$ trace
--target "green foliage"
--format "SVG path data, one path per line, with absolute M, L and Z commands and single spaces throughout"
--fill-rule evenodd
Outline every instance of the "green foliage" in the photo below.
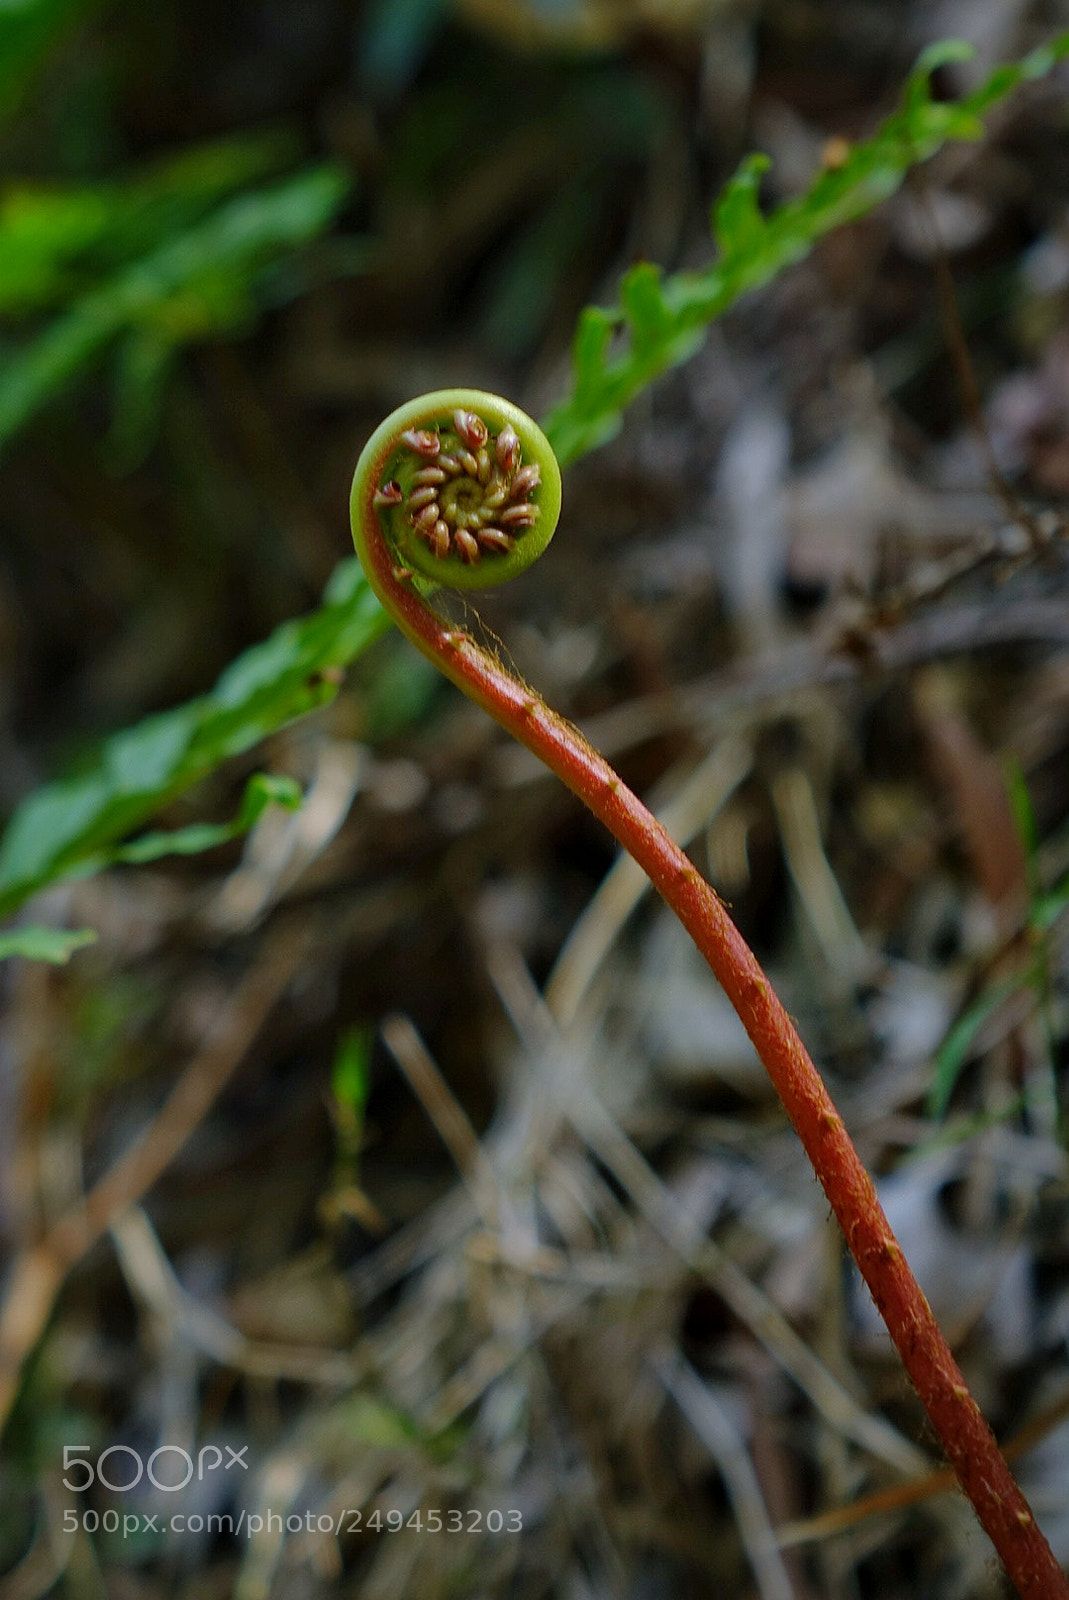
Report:
M 236 142 L 176 162 L 127 188 L 104 185 L 51 194 L 24 189 L 7 191 L 0 217 L 0 310 L 23 311 L 68 300 L 71 280 L 93 279 L 46 327 L 0 363 L 0 446 L 120 339 L 125 339 L 123 376 L 139 407 L 154 406 L 173 353 L 192 341 L 245 328 L 254 317 L 273 266 L 324 231 L 343 200 L 349 180 L 340 168 L 325 164 L 218 201 L 219 193 L 243 185 L 257 169 L 270 164 L 277 142 Z
M 357 1184 L 360 1158 L 363 1149 L 366 1106 L 370 1091 L 373 1032 L 365 1027 L 357 1026 L 345 1030 L 338 1042 L 331 1074 L 331 1112 L 336 1134 L 336 1159 L 334 1186 L 339 1192 Z
M 1028 904 L 1025 922 L 1029 941 L 1027 957 L 1018 970 L 997 982 L 988 984 L 955 1022 L 937 1052 L 927 1102 L 928 1116 L 938 1120 L 945 1116 L 954 1091 L 985 1024 L 1010 1000 L 1030 990 L 1040 1008 L 1050 1000 L 1052 955 L 1050 935 L 1056 923 L 1069 907 L 1069 873 L 1051 888 L 1044 889 L 1040 867 L 1038 829 L 1025 777 L 1018 763 L 1012 761 L 1007 772 L 1007 788 L 1019 838 L 1023 846 L 1028 889 Z
M 290 777 L 260 773 L 248 779 L 239 811 L 230 822 L 219 824 L 198 823 L 176 830 L 150 832 L 126 844 L 77 855 L 72 853 L 82 841 L 67 846 L 70 865 L 62 872 L 62 876 L 86 876 L 112 864 L 143 865 L 170 855 L 200 854 L 248 833 L 272 802 L 291 810 L 299 808 L 303 797 L 299 785 Z M 96 941 L 96 933 L 92 929 L 60 930 L 29 924 L 0 934 L 0 960 L 17 956 L 63 965 L 74 951 Z M 49 796 L 64 786 L 57 785 L 37 792 L 25 809 L 33 823 L 35 809 L 39 817 Z M 38 840 L 44 850 L 62 854 L 64 841 L 58 828 L 53 833 L 50 847 L 47 832 Z M 61 821 L 71 815 L 61 799 L 57 814 Z M 16 883 L 14 904 L 25 897 Z M 13 827 L 4 842 L 5 855 L 11 835 L 17 836 Z M 115 794 L 117 809 L 122 796 Z M 16 859 L 14 871 L 20 870 Z
M 93 929 L 59 930 L 38 925 L 27 925 L 0 933 L 0 960 L 18 956 L 55 964 L 65 964 L 76 950 L 95 942 L 97 935 Z
M 927 1114 L 937 1120 L 945 1116 L 956 1085 L 984 1025 L 1009 998 L 1031 984 L 1033 976 L 1029 973 L 1015 976 L 1003 982 L 988 987 L 964 1011 L 951 1028 L 936 1053 L 933 1075 L 927 1098 Z
M 290 163 L 295 153 L 291 139 L 272 134 L 234 137 L 189 148 L 126 179 L 62 186 L 9 180 L 0 194 L 0 314 L 14 316 L 40 312 L 64 305 L 103 275 L 109 274 L 191 226 L 221 200 Z
M 0 915 L 17 909 L 32 892 L 61 879 L 96 869 L 104 859 L 131 859 L 108 848 L 150 818 L 167 801 L 289 721 L 331 700 L 336 692 L 339 671 L 385 629 L 384 619 L 354 559 L 340 566 L 329 585 L 324 606 L 307 617 L 286 622 L 265 641 L 245 652 L 228 667 L 209 694 L 151 718 L 108 739 L 91 771 L 38 789 L 16 812 L 0 845 Z M 183 848 L 180 835 L 170 835 L 170 849 Z M 189 848 L 206 848 L 220 839 L 209 831 L 206 844 Z M 146 849 L 145 840 L 127 850 Z
M 328 165 L 248 189 L 285 156 L 276 140 L 234 140 L 184 155 L 126 183 L 47 192 L 20 187 L 0 199 L 0 314 L 27 316 L 58 308 L 43 330 L 0 365 L 0 443 L 113 346 L 119 349 L 120 432 L 135 449 L 175 351 L 192 340 L 241 328 L 253 317 L 279 262 L 325 229 L 345 195 L 345 177 Z M 933 100 L 930 75 L 938 64 L 966 56 L 968 48 L 952 41 L 926 50 L 907 85 L 899 109 L 834 169 L 821 171 L 807 193 L 765 215 L 758 204 L 766 157 L 748 157 L 713 207 L 718 257 L 707 270 L 666 275 L 655 265 L 641 262 L 624 277 L 616 308 L 587 307 L 573 340 L 573 390 L 543 424 L 559 459 L 569 463 L 611 437 L 627 404 L 660 374 L 695 351 L 711 321 L 807 253 L 821 236 L 872 209 L 899 187 L 907 172 L 948 141 L 978 138 L 984 114 L 1021 84 L 1044 74 L 1069 53 L 1069 33 L 1021 61 L 1001 67 L 959 103 Z M 0 846 L 0 915 L 17 909 L 36 889 L 118 858 L 116 844 L 160 808 L 233 755 L 334 696 L 336 674 L 383 632 L 387 624 L 355 561 L 337 569 L 320 611 L 283 626 L 232 664 L 211 693 L 110 738 L 91 771 L 44 787 L 19 807 Z M 171 834 L 169 849 L 202 848 L 221 837 L 211 829 Z M 27 0 L 22 11 L 58 20 L 68 10 L 59 0 Z M 950 1050 L 938 1093 L 950 1098 L 961 1039 Z M 432 7 L 411 6 L 410 17 L 429 27 Z M 1064 889 L 1043 910 L 1052 918 L 1069 898 Z M 0 22 L 0 108 L 7 56 Z M 976 1027 L 962 1021 L 963 1060 Z M 156 849 L 143 840 L 125 849 Z
M 761 155 L 747 157 L 713 208 L 713 228 L 719 256 L 707 270 L 664 276 L 658 267 L 642 262 L 625 275 L 616 308 L 589 307 L 583 312 L 573 345 L 573 393 L 545 419 L 544 427 L 562 464 L 567 464 L 609 439 L 618 429 L 625 406 L 662 372 L 686 359 L 700 343 L 706 326 L 741 298 L 805 256 L 824 234 L 865 214 L 896 191 L 909 171 L 950 140 L 974 140 L 983 134 L 982 115 L 1022 83 L 1042 76 L 1069 53 L 1069 32 L 1019 62 L 1000 67 L 979 87 L 956 104 L 937 101 L 931 95 L 931 74 L 938 64 L 967 56 L 969 48 L 952 40 L 926 49 L 907 84 L 899 109 L 885 120 L 870 139 L 850 150 L 842 164 L 820 173 L 806 194 L 764 215 L 758 205 L 759 184 L 768 161 Z
M 1031 924 L 1036 933 L 1047 934 L 1069 909 L 1069 874 L 1067 872 L 1057 884 L 1048 891 L 1037 895 L 1032 904 L 1031 913 Z
M 8 0 L 0 8 L 0 121 L 10 116 L 28 92 L 36 71 L 57 39 L 75 19 L 92 9 L 91 0 Z
M 355 1027 L 346 1031 L 339 1042 L 332 1069 L 331 1087 L 335 1102 L 357 1121 L 362 1121 L 370 1088 L 370 1059 L 373 1035 L 365 1028 Z
M 231 822 L 220 824 L 197 823 L 177 830 L 152 832 L 141 836 L 128 844 L 109 850 L 83 864 L 83 870 L 92 871 L 107 863 L 146 864 L 169 855 L 192 855 L 202 853 L 241 836 L 253 827 L 270 803 L 278 804 L 289 810 L 298 810 L 303 798 L 299 785 L 290 777 L 259 773 L 248 780 L 238 813 Z

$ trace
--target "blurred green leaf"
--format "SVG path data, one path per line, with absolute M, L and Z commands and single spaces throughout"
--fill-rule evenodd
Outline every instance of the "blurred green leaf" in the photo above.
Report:
M 106 457 L 112 469 L 121 472 L 130 471 L 144 459 L 156 439 L 166 388 L 178 347 L 174 341 L 154 328 L 138 328 L 120 343 L 112 391 L 113 413 L 106 444 Z
M 361 1123 L 370 1088 L 370 1061 L 373 1038 L 372 1031 L 364 1027 L 354 1027 L 346 1031 L 339 1041 L 332 1069 L 331 1088 L 336 1102 Z
M 380 651 L 373 680 L 367 685 L 364 709 L 364 726 L 367 739 L 373 744 L 386 742 L 419 721 L 433 705 L 444 686 L 442 675 L 425 657 L 409 648 L 399 636 Z
M 37 789 L 17 810 L 0 844 L 0 915 L 13 911 L 34 891 L 66 877 L 92 870 L 109 847 L 146 821 L 163 805 L 234 755 L 249 748 L 281 726 L 334 698 L 338 672 L 385 630 L 387 622 L 354 557 L 336 569 L 322 607 L 308 616 L 290 621 L 231 663 L 209 694 L 147 720 L 106 740 L 93 770 Z
M 1029 980 L 1022 975 L 1017 975 L 986 989 L 962 1015 L 950 1030 L 936 1055 L 933 1076 L 927 1099 L 927 1114 L 934 1119 L 941 1119 L 945 1114 L 955 1087 L 981 1028 L 1006 1000 L 1022 989 Z
M 371 1056 L 374 1038 L 374 1031 L 364 1026 L 354 1026 L 344 1031 L 338 1041 L 331 1073 L 332 1102 L 330 1106 L 336 1139 L 336 1156 L 333 1186 L 340 1203 L 350 1205 L 359 1186 L 359 1165 L 364 1146 L 365 1115 L 371 1080 Z
M 76 19 L 96 8 L 91 0 L 5 0 L 0 6 L 0 121 L 10 116 L 30 88 L 34 75 L 55 42 Z
M 345 196 L 349 181 L 340 167 L 325 165 L 223 202 L 208 215 L 86 294 L 23 349 L 0 365 L 0 445 L 18 431 L 46 402 L 62 390 L 126 329 L 150 327 L 159 339 L 176 345 L 244 326 L 254 315 L 260 274 L 280 255 L 308 243 L 327 225 Z
M 1069 908 L 1069 873 L 1054 888 L 1038 895 L 1033 902 L 1030 912 L 1030 924 L 1037 933 L 1044 934 L 1049 932 Z
M 1048 933 L 1069 906 L 1069 873 L 1049 889 L 1043 887 L 1040 858 L 1039 831 L 1031 798 L 1023 771 L 1016 760 L 1011 760 L 1007 769 L 1007 784 L 1016 826 L 1024 848 L 1029 891 L 1028 923 L 1034 933 L 1041 936 Z
M 759 193 L 761 178 L 771 165 L 768 157 L 758 153 L 747 157 L 726 185 L 714 208 L 712 228 L 723 262 L 733 257 L 743 261 L 759 249 L 766 223 L 759 206 Z
M 621 286 L 621 302 L 624 315 L 629 325 L 633 349 L 639 354 L 661 347 L 672 334 L 672 317 L 664 298 L 662 269 L 654 264 L 643 262 L 635 266 L 626 276 Z
M 930 98 L 930 87 L 932 75 L 943 66 L 959 64 L 972 60 L 975 55 L 975 48 L 967 39 L 949 38 L 931 42 L 921 50 L 913 69 L 906 82 L 902 97 L 903 104 L 907 109 L 923 106 Z
M 291 810 L 299 809 L 303 798 L 302 792 L 295 780 L 283 775 L 255 774 L 248 780 L 239 812 L 231 822 L 220 824 L 193 824 L 178 830 L 153 832 L 104 853 L 86 864 L 92 870 L 113 863 L 143 864 L 171 855 L 194 855 L 213 849 L 249 831 L 259 819 L 269 804 L 275 803 Z
M 370 1394 L 358 1392 L 335 1407 L 332 1421 L 345 1427 L 349 1437 L 369 1449 L 390 1449 L 403 1448 L 422 1443 L 425 1438 L 415 1421 L 401 1408 Z
M 480 333 L 505 359 L 518 360 L 530 357 L 542 341 L 575 272 L 575 263 L 586 252 L 591 230 L 597 227 L 600 210 L 598 202 L 602 178 L 593 180 L 588 172 L 581 172 L 544 203 L 527 222 L 518 224 L 509 242 L 494 253 L 494 271 L 488 278 L 485 305 L 479 316 Z
M 195 222 L 222 199 L 292 162 L 298 147 L 289 134 L 272 131 L 193 146 L 124 179 L 62 187 L 10 180 L 0 192 L 0 313 L 23 315 L 65 302 L 108 268 L 113 269 L 155 248 Z
M 1045 936 L 1069 904 L 1069 875 L 1049 892 L 1042 889 L 1039 854 L 1039 833 L 1031 797 L 1022 768 L 1016 760 L 1009 761 L 1006 770 L 1007 789 L 1016 827 L 1024 851 L 1029 897 L 1027 924 L 1033 935 L 1031 958 L 1016 974 L 983 990 L 951 1029 L 936 1055 L 927 1108 L 930 1116 L 940 1119 L 944 1114 L 977 1035 L 985 1022 L 1008 998 L 1031 988 L 1041 999 L 1048 994 L 1050 985 L 1050 953 Z
M 0 932 L 0 960 L 16 956 L 56 964 L 65 964 L 75 951 L 95 942 L 97 935 L 93 929 L 61 930 L 35 925 L 30 925 Z

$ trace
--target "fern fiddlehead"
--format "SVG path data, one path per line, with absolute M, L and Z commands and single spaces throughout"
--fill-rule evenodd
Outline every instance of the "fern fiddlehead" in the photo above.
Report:
M 561 480 L 555 455 L 540 428 L 515 405 L 483 391 L 450 389 L 428 394 L 396 410 L 371 436 L 358 464 L 353 493 L 354 531 L 359 555 L 364 556 L 356 518 L 358 493 L 365 494 L 367 480 L 373 477 L 372 506 L 400 566 L 433 582 L 464 590 L 493 586 L 523 571 L 543 552 L 554 530 L 560 510 Z
M 372 435 L 358 462 L 350 497 L 354 542 L 369 581 L 389 614 L 416 647 L 566 783 L 631 854 L 687 929 L 737 1011 L 778 1093 L 841 1226 L 850 1249 L 959 1479 L 1023 1600 L 1069 1600 L 1069 1586 L 994 1440 L 889 1226 L 872 1182 L 801 1039 L 767 978 L 716 894 L 679 847 L 588 741 L 469 634 L 435 611 L 429 593 L 438 583 L 466 589 L 490 586 L 529 566 L 551 538 L 560 508 L 560 473 L 545 436 L 518 408 L 492 395 L 459 389 L 425 395 L 394 412 Z

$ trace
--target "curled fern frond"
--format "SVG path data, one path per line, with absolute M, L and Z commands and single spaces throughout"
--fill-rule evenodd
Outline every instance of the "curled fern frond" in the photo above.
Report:
M 426 394 L 394 411 L 371 436 L 358 462 L 352 488 L 352 518 L 358 553 L 363 557 L 361 521 L 370 508 L 401 571 L 465 591 L 493 586 L 525 570 L 545 548 L 556 526 L 561 502 L 560 470 L 544 432 L 521 409 L 491 393 L 457 388 Z M 373 564 L 363 562 L 370 577 Z

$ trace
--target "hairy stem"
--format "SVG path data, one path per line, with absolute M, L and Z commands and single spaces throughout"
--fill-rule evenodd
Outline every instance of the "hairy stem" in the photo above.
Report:
M 1069 1600 L 1069 1586 L 962 1375 L 882 1210 L 876 1191 L 815 1066 L 769 980 L 713 890 L 643 804 L 581 734 L 464 631 L 437 614 L 419 587 L 414 574 L 386 539 L 380 517 L 383 478 L 396 458 L 397 441 L 385 423 L 365 449 L 354 479 L 352 505 L 354 541 L 369 581 L 403 634 L 455 684 L 553 771 L 583 802 L 636 861 L 689 932 L 740 1017 L 776 1089 L 843 1230 L 846 1241 L 959 1480 L 1023 1600 Z M 439 416 L 445 401 L 432 395 L 428 418 Z M 525 418 L 540 450 L 545 440 Z

